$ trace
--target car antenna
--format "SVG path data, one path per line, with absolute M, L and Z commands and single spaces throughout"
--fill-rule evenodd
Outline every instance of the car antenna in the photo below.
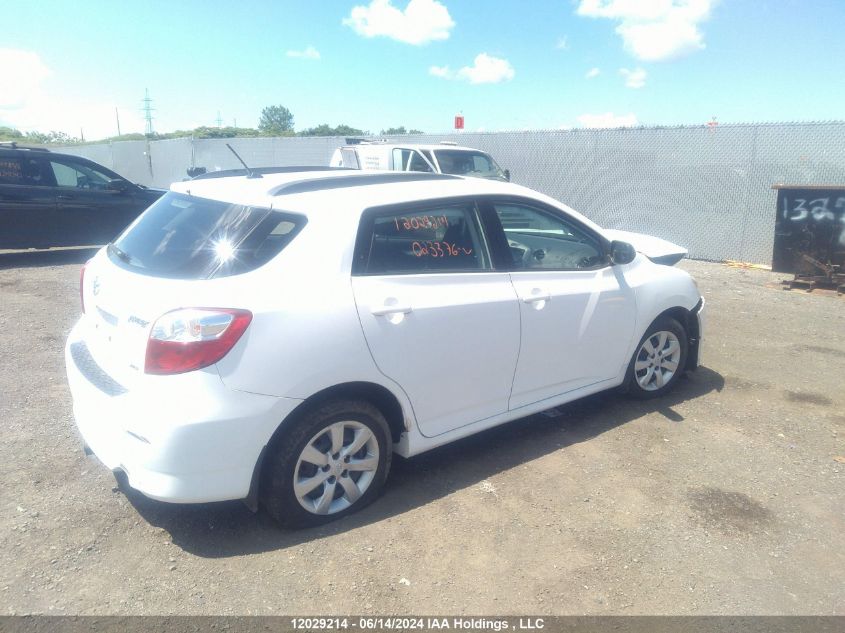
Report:
M 243 165 L 247 172 L 247 178 L 263 178 L 260 174 L 251 169 L 244 161 L 240 156 L 232 147 L 228 142 L 226 145 L 230 151 L 234 154 L 241 164 Z

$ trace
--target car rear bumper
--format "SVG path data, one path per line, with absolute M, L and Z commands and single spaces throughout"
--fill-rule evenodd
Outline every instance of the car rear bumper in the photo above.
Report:
M 237 391 L 225 387 L 214 367 L 175 376 L 141 376 L 131 388 L 118 384 L 101 369 L 87 351 L 83 337 L 84 327 L 77 323 L 66 344 L 66 366 L 76 424 L 85 444 L 106 467 L 125 472 L 130 486 L 151 498 L 171 502 L 194 503 L 247 498 L 255 466 L 262 449 L 278 426 L 301 401 Z

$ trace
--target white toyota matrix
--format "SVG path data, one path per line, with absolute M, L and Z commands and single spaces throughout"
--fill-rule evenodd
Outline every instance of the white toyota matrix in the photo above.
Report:
M 552 198 L 510 183 L 426 173 L 388 173 L 282 167 L 247 176 L 210 175 L 177 184 L 84 266 L 81 283 L 83 314 L 66 341 L 66 364 L 76 422 L 86 445 L 109 469 L 124 471 L 131 487 L 154 499 L 176 503 L 244 499 L 254 510 L 260 505 L 285 527 L 317 525 L 361 508 L 377 496 L 386 481 L 393 453 L 408 457 L 480 431 L 599 391 L 621 387 L 637 398 L 662 395 L 699 362 L 704 301 L 690 275 L 673 266 L 686 252 L 658 238 L 603 229 Z

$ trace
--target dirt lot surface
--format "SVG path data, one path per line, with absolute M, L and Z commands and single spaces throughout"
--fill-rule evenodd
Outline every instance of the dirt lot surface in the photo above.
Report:
M 364 511 L 324 528 L 295 532 L 280 531 L 265 514 L 254 515 L 238 502 L 197 506 L 165 505 L 119 491 L 110 472 L 82 452 L 73 424 L 63 365 L 63 342 L 79 311 L 78 268 L 91 251 L 0 254 L 0 421 L 0 614 L 311 614 L 315 613 L 518 614 L 845 614 L 845 465 L 834 458 L 845 456 L 845 299 L 766 287 L 782 276 L 700 262 L 681 263 L 697 278 L 709 305 L 703 366 L 667 398 L 643 404 L 609 393 L 528 418 L 409 460 L 397 459 L 385 496 Z

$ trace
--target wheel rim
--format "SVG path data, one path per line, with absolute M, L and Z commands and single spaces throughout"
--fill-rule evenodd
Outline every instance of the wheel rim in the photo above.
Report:
M 638 384 L 644 391 L 656 391 L 664 387 L 678 371 L 681 353 L 681 346 L 678 338 L 672 331 L 660 331 L 652 334 L 642 344 L 635 359 L 634 372 Z
M 332 424 L 315 434 L 304 447 L 297 461 L 294 473 L 294 493 L 301 506 L 313 514 L 328 515 L 339 512 L 353 505 L 366 491 L 374 480 L 379 462 L 379 448 L 377 439 L 369 427 L 357 421 L 340 421 Z

